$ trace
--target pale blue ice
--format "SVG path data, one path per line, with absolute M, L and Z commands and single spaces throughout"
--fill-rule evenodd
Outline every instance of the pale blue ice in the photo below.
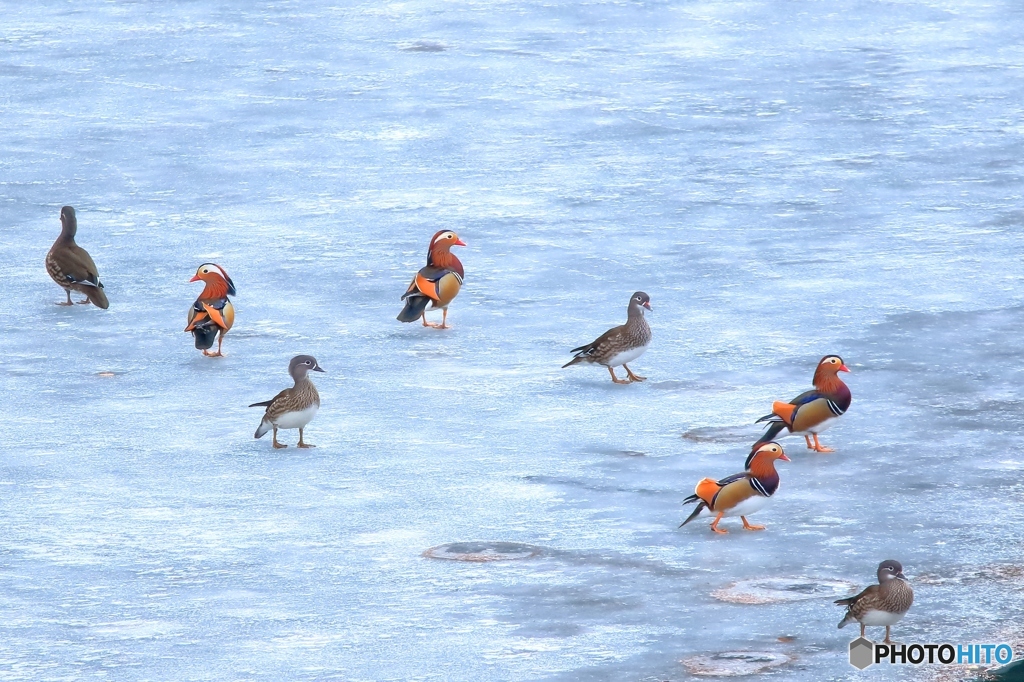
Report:
M 4 397 L 0 459 L 0 678 L 7 680 L 690 680 L 692 657 L 739 650 L 781 656 L 773 680 L 863 679 L 845 660 L 854 628 L 840 629 L 832 595 L 761 605 L 726 603 L 711 595 L 738 580 L 765 577 L 869 583 L 880 560 L 898 558 L 916 590 L 915 606 L 893 632 L 902 641 L 991 641 L 1019 635 L 1021 588 L 1024 388 L 1024 6 L 1010 0 L 569 2 L 55 2 L 0 2 L 0 384 Z M 737 472 L 770 404 L 807 389 L 816 361 L 828 352 L 844 356 L 854 404 L 822 441 L 837 452 L 817 456 L 789 437 L 779 494 L 755 518 L 767 531 L 714 537 L 704 521 L 677 528 L 688 512 L 680 503 L 700 478 Z M 439 228 L 458 231 L 467 278 L 443 332 L 395 322 L 400 296 Z M 324 405 L 305 434 L 316 450 L 275 450 L 253 436 L 261 411 L 245 407 L 288 386 L 287 361 L 311 353 L 328 372 L 315 377 Z M 634 290 L 651 294 L 653 347 L 631 367 L 649 381 L 616 387 L 601 367 L 562 368 L 572 349 L 622 321 Z M 111 309 L 54 306 L 64 295 L 42 267 L 65 203 L 78 209 L 79 241 L 97 261 Z M 200 286 L 187 282 L 202 261 L 221 263 L 237 284 L 237 320 L 219 361 L 201 357 L 182 328 Z M 544 548 L 534 559 L 476 564 L 423 558 L 426 548 L 463 540 L 522 542 Z M 931 670 L 876 671 L 874 679 L 925 677 Z

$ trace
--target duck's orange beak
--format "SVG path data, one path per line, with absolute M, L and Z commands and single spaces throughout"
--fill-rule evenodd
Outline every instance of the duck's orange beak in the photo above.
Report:
M 189 281 L 189 282 L 193 282 L 200 281 L 201 278 L 200 278 L 198 274 L 194 275 Z
M 456 240 L 453 245 L 462 246 L 467 246 L 467 244 L 460 239 L 462 238 L 456 238 Z
M 837 371 L 846 372 L 850 372 L 851 370 L 844 364 L 843 363 Z
M 789 462 L 791 462 L 790 458 L 786 455 L 784 453 L 779 455 L 778 459 Z

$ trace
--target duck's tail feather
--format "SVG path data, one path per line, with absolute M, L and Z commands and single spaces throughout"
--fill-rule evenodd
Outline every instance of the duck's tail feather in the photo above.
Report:
M 694 510 L 680 526 L 680 528 L 686 525 L 699 516 L 702 511 L 708 506 L 702 499 Z M 696 501 L 697 497 L 694 495 L 686 499 L 689 501 Z M 688 502 L 685 500 L 684 504 Z
M 422 295 L 410 295 L 405 300 L 405 306 L 399 314 L 396 319 L 402 322 L 413 322 L 419 319 L 423 314 L 431 300 L 430 298 Z
M 196 349 L 207 350 L 213 346 L 219 327 L 208 319 L 195 325 L 191 331 L 194 336 Z
M 571 354 L 575 354 L 574 358 L 561 367 L 565 368 L 570 366 L 590 359 L 590 355 L 594 348 L 592 343 L 569 350 Z
M 104 309 L 108 309 L 109 303 L 101 283 L 99 286 L 83 287 L 82 291 L 93 304 L 99 308 Z

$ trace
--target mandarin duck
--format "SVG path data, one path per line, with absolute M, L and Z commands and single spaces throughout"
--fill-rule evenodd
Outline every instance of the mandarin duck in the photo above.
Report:
M 627 363 L 640 357 L 648 348 L 652 335 L 651 330 L 645 318 L 644 309 L 651 310 L 650 298 L 646 293 L 638 291 L 634 293 L 630 299 L 627 310 L 627 322 L 609 330 L 589 344 L 575 348 L 570 351 L 576 356 L 561 368 L 565 368 L 582 362 L 595 363 L 605 366 L 608 370 L 614 383 L 621 384 L 644 381 L 646 377 L 637 376 L 628 367 Z M 624 366 L 628 378 L 621 380 L 615 374 L 614 367 Z
M 840 356 L 828 355 L 819 362 L 813 377 L 813 389 L 800 394 L 790 402 L 776 401 L 772 405 L 773 412 L 758 419 L 755 423 L 768 422 L 767 432 L 753 445 L 754 450 L 762 443 L 773 440 L 784 430 L 804 436 L 808 448 L 817 452 L 833 452 L 833 449 L 822 446 L 817 435 L 828 428 L 849 409 L 852 399 L 851 391 L 838 376 L 838 372 L 850 372 Z
M 717 481 L 711 478 L 704 478 L 696 485 L 694 494 L 684 499 L 683 504 L 698 502 L 696 509 L 679 527 L 685 526 L 706 510 L 717 515 L 710 527 L 715 533 L 724 534 L 729 531 L 717 528 L 722 518 L 740 516 L 744 529 L 754 531 L 764 530 L 765 526 L 749 524 L 745 517 L 763 508 L 770 497 L 778 490 L 780 479 L 775 467 L 775 460 L 790 461 L 778 443 L 770 442 L 761 445 L 748 459 L 745 471 L 727 477 Z
M 309 371 L 324 372 L 314 357 L 307 355 L 298 355 L 289 362 L 289 372 L 294 382 L 294 386 L 283 390 L 270 400 L 251 404 L 250 407 L 265 406 L 266 410 L 261 422 L 254 435 L 257 440 L 273 429 L 273 448 L 285 448 L 288 446 L 277 441 L 278 429 L 299 429 L 298 448 L 311 448 L 316 446 L 303 442 L 303 430 L 314 418 L 320 405 L 320 398 L 315 386 L 308 376 Z
M 878 584 L 870 586 L 855 596 L 834 601 L 836 604 L 847 606 L 847 611 L 843 619 L 838 625 L 839 630 L 853 622 L 860 622 L 860 636 L 865 637 L 865 626 L 886 626 L 885 643 L 890 643 L 890 628 L 904 617 L 913 603 L 913 590 L 903 573 L 901 563 L 892 559 L 881 562 L 877 570 Z
M 109 305 L 103 286 L 98 277 L 98 272 L 93 260 L 86 250 L 77 245 L 75 238 L 77 230 L 77 221 L 75 209 L 69 205 L 61 208 L 60 218 L 62 225 L 61 233 L 50 249 L 45 260 L 46 270 L 53 280 L 66 291 L 68 301 L 57 303 L 63 306 L 72 306 L 71 291 L 76 291 L 85 295 L 87 299 L 79 301 L 80 304 L 92 303 L 102 309 L 107 309 Z
M 460 291 L 464 278 L 464 269 L 459 259 L 449 251 L 454 246 L 467 246 L 452 230 L 441 230 L 434 235 L 429 244 L 426 266 L 420 269 L 401 298 L 406 304 L 397 317 L 398 321 L 409 322 L 422 318 L 423 326 L 444 329 L 448 328 L 446 322 L 448 306 Z M 443 317 L 442 324 L 428 323 L 425 312 L 429 303 L 432 309 L 442 308 Z
M 222 357 L 221 347 L 224 335 L 232 327 L 235 315 L 233 306 L 228 296 L 237 294 L 233 282 L 224 269 L 214 263 L 203 263 L 189 282 L 204 281 L 205 287 L 189 311 L 188 324 L 184 331 L 193 333 L 195 341 L 195 348 L 203 350 L 203 355 L 211 357 Z M 216 337 L 218 341 L 218 349 L 216 353 L 209 352 Z

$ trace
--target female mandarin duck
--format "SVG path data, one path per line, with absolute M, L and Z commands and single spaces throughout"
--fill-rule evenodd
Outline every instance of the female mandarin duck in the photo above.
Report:
M 627 363 L 638 358 L 648 349 L 652 336 L 651 329 L 645 318 L 644 309 L 651 311 L 650 298 L 646 293 L 639 291 L 633 294 L 627 307 L 627 322 L 609 330 L 589 344 L 570 350 L 576 356 L 561 368 L 565 368 L 581 362 L 597 363 L 604 366 L 609 370 L 613 382 L 619 384 L 645 381 L 646 377 L 637 376 L 628 367 Z M 617 378 L 614 371 L 615 366 L 622 366 L 625 370 L 628 378 L 623 380 Z
M 314 357 L 307 355 L 293 357 L 289 364 L 289 372 L 294 382 L 294 387 L 283 390 L 272 399 L 267 401 L 255 403 L 249 407 L 265 406 L 266 410 L 260 425 L 255 433 L 255 438 L 259 439 L 269 431 L 273 430 L 273 448 L 287 448 L 277 441 L 277 429 L 299 429 L 298 448 L 311 448 L 316 446 L 303 442 L 303 430 L 314 418 L 320 405 L 320 398 L 316 387 L 308 377 L 308 371 L 324 372 Z
M 834 601 L 834 603 L 849 607 L 843 619 L 838 625 L 839 630 L 853 622 L 860 622 L 860 636 L 865 637 L 865 626 L 886 626 L 885 643 L 890 643 L 890 627 L 903 618 L 913 604 L 913 590 L 902 571 L 902 565 L 897 560 L 886 560 L 880 564 L 877 571 L 878 585 L 871 585 L 855 596 Z
M 401 322 L 410 322 L 422 318 L 423 325 L 440 329 L 448 328 L 446 322 L 448 306 L 460 291 L 464 277 L 464 269 L 458 258 L 449 251 L 454 246 L 467 246 L 452 230 L 442 230 L 433 235 L 428 248 L 427 264 L 416 275 L 401 299 L 405 301 L 405 306 L 396 318 Z M 442 308 L 443 318 L 442 324 L 428 323 L 424 313 L 429 303 L 432 309 Z
M 206 285 L 189 312 L 188 325 L 184 331 L 193 333 L 195 340 L 195 347 L 202 350 L 205 356 L 214 357 L 222 357 L 221 347 L 224 335 L 232 327 L 235 315 L 233 306 L 228 297 L 236 294 L 235 286 L 225 270 L 218 265 L 211 263 L 203 263 L 189 282 L 203 281 Z M 219 332 L 217 353 L 208 352 Z
M 107 309 L 109 305 L 103 286 L 98 277 L 98 271 L 90 255 L 75 242 L 77 223 L 75 208 L 65 205 L 61 210 L 62 231 L 46 256 L 45 263 L 47 271 L 53 280 L 66 291 L 67 301 L 57 305 L 72 306 L 71 291 L 76 291 L 85 295 L 86 299 L 78 302 L 84 304 L 91 302 L 101 309 Z
M 767 431 L 754 445 L 755 450 L 761 443 L 771 441 L 784 430 L 804 436 L 808 448 L 818 452 L 833 452 L 819 443 L 818 434 L 830 426 L 849 409 L 852 399 L 851 391 L 839 377 L 837 373 L 850 371 L 839 356 L 829 354 L 819 362 L 813 378 L 814 389 L 804 392 L 789 402 L 774 401 L 772 414 L 759 418 L 756 423 L 768 421 L 769 425 Z
M 699 501 L 696 509 L 680 526 L 684 526 L 706 510 L 717 515 L 710 527 L 715 533 L 724 534 L 728 532 L 717 527 L 722 518 L 740 516 L 744 529 L 753 531 L 764 530 L 764 526 L 749 524 L 746 517 L 762 508 L 779 487 L 780 479 L 774 464 L 776 460 L 790 461 L 779 444 L 770 442 L 763 444 L 748 457 L 745 471 L 717 481 L 711 478 L 704 478 L 696 486 L 695 493 L 684 500 L 683 504 Z

